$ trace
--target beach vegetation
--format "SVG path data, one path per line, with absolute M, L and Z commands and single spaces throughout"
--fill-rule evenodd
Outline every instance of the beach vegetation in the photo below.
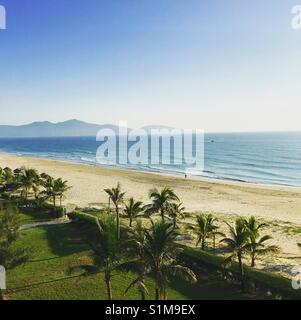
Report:
M 160 214 L 161 218 L 163 222 L 165 221 L 165 217 L 168 213 L 168 211 L 172 203 L 179 202 L 181 202 L 180 201 L 174 190 L 168 187 L 166 187 L 161 190 L 156 189 L 158 188 L 151 189 L 149 193 L 149 197 L 151 200 L 153 202 L 146 207 L 146 212 L 149 216 L 153 214 Z
M 112 201 L 115 207 L 116 216 L 117 220 L 117 230 L 116 228 L 117 235 L 117 239 L 120 239 L 120 206 L 123 205 L 124 202 L 125 192 L 122 192 L 120 183 L 118 183 L 116 188 L 106 189 L 104 190 L 107 194 L 109 197 L 109 202 Z
M 279 252 L 279 247 L 275 245 L 269 245 L 265 243 L 273 238 L 272 237 L 268 235 L 260 236 L 260 232 L 262 228 L 266 227 L 266 225 L 267 224 L 258 222 L 256 218 L 253 216 L 248 219 L 245 219 L 244 222 L 246 226 L 248 233 L 248 240 L 249 242 L 247 247 L 247 251 L 249 252 L 251 259 L 251 267 L 255 267 L 255 262 L 257 257 L 259 256 L 263 256 L 268 254 L 275 253 L 274 254 Z
M 215 249 L 215 241 L 217 234 L 222 234 L 218 232 L 219 227 L 215 224 L 217 220 L 212 214 L 202 214 L 198 216 L 197 217 L 197 224 L 195 228 L 195 231 L 197 235 L 197 240 L 196 245 L 197 247 L 200 243 L 201 245 L 201 250 L 205 250 L 206 246 L 206 241 L 209 237 L 213 239 L 213 245 Z

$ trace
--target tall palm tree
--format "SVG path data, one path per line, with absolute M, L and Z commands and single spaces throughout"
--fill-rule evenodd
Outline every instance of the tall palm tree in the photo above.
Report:
M 26 202 L 28 201 L 28 195 L 29 193 L 39 182 L 40 177 L 38 171 L 34 169 L 30 168 L 22 167 L 19 176 L 20 187 L 22 190 L 22 196 L 24 193 Z
M 162 221 L 155 222 L 151 221 L 152 225 L 150 229 L 144 229 L 146 239 L 143 247 L 146 266 L 154 276 L 155 280 L 155 296 L 156 300 L 167 299 L 167 286 L 169 282 L 170 276 L 177 276 L 193 283 L 197 281 L 196 276 L 192 270 L 186 267 L 177 264 L 177 258 L 180 251 L 175 242 L 177 234 L 174 229 L 172 223 L 166 223 Z
M 266 226 L 267 225 L 263 223 L 259 223 L 254 216 L 253 216 L 248 219 L 249 220 L 245 219 L 245 225 L 248 231 L 249 243 L 248 248 L 247 248 L 251 258 L 251 267 L 255 267 L 255 260 L 258 256 L 262 256 L 271 253 L 275 253 L 279 252 L 279 247 L 275 245 L 266 245 L 266 241 L 267 241 L 273 238 L 272 237 L 268 235 L 267 235 L 260 237 L 260 230 Z
M 44 175 L 40 177 L 43 177 L 44 181 L 43 180 L 43 185 L 45 189 L 45 190 L 43 193 L 47 198 L 52 199 L 54 210 L 56 210 L 56 199 L 57 195 L 55 189 L 55 178 L 54 178 L 50 176 L 42 174 Z
M 167 211 L 169 206 L 174 202 L 178 202 L 179 200 L 178 196 L 175 193 L 171 188 L 167 187 L 166 187 L 160 191 L 157 188 L 150 190 L 149 196 L 152 201 L 152 203 L 148 206 L 146 211 L 148 214 L 152 214 L 159 213 L 161 216 L 163 223 L 165 220 L 165 215 Z
M 148 292 L 145 282 L 145 275 L 147 274 L 148 270 L 146 263 L 145 256 L 145 252 L 144 248 L 146 239 L 145 232 L 143 225 L 141 220 L 138 220 L 134 228 L 129 228 L 130 237 L 127 243 L 128 248 L 129 252 L 132 256 L 137 257 L 137 260 L 132 261 L 126 268 L 133 269 L 138 275 L 138 277 L 132 281 L 126 290 L 125 295 L 131 288 L 136 287 L 141 295 L 141 300 L 146 300 L 146 295 Z
M 177 226 L 177 220 L 181 218 L 184 219 L 185 219 L 185 208 L 182 203 L 171 203 L 167 210 L 169 218 L 171 218 L 173 222 L 173 224 L 174 230 Z
M 134 219 L 136 218 L 144 212 L 143 202 L 139 201 L 135 201 L 133 197 L 131 197 L 127 202 L 125 205 L 124 213 L 129 219 L 129 226 L 132 227 L 133 218 Z
M 239 271 L 241 280 L 241 288 L 243 292 L 245 288 L 244 273 L 244 268 L 242 258 L 243 258 L 243 254 L 247 252 L 249 244 L 248 235 L 249 237 L 248 231 L 246 227 L 244 219 L 238 218 L 235 222 L 234 226 L 227 224 L 229 228 L 230 236 L 222 239 L 221 241 L 227 244 L 229 249 L 232 253 L 225 261 L 225 265 L 229 263 L 237 257 L 239 267 Z
M 1 180 L 1 192 L 2 196 L 9 197 L 11 193 L 17 191 L 17 190 L 19 187 L 18 183 L 17 179 L 18 180 L 11 168 L 5 167 L 7 168 L 2 169 Z
M 60 208 L 62 205 L 62 198 L 63 198 L 65 193 L 72 187 L 68 186 L 68 181 L 64 181 L 60 178 L 59 178 L 55 180 L 54 185 L 54 189 L 56 194 L 59 198 L 60 202 Z
M 215 236 L 219 233 L 217 232 L 218 226 L 214 224 L 217 220 L 218 219 L 214 218 L 212 214 L 200 214 L 202 215 L 197 216 L 197 225 L 195 229 L 198 237 L 196 245 L 198 246 L 201 242 L 201 250 L 205 250 L 206 244 L 206 240 L 211 237 L 213 237 L 214 241 L 214 247 L 215 245 Z
M 90 246 L 93 251 L 93 264 L 70 267 L 68 271 L 72 272 L 83 269 L 86 274 L 94 274 L 100 270 L 104 272 L 104 279 L 106 286 L 107 296 L 108 300 L 113 300 L 113 295 L 111 279 L 112 279 L 112 272 L 122 265 L 122 259 L 120 242 L 117 237 L 117 225 L 115 217 L 113 216 L 104 215 L 101 219 L 94 218 L 98 229 L 98 233 L 97 238 L 89 242 Z
M 123 203 L 125 194 L 126 193 L 121 191 L 121 187 L 120 183 L 118 183 L 116 188 L 108 189 L 103 190 L 108 194 L 109 198 L 111 199 L 115 206 L 116 211 L 117 223 L 117 231 L 116 229 L 117 235 L 117 239 L 120 239 L 120 219 L 119 206 Z

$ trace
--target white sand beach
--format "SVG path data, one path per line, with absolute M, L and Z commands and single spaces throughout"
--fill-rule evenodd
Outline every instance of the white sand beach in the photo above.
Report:
M 22 166 L 32 167 L 56 177 L 61 177 L 69 182 L 72 187 L 66 194 L 65 204 L 85 207 L 107 203 L 107 197 L 103 188 L 114 187 L 119 181 L 128 197 L 132 196 L 147 203 L 149 190 L 154 187 L 160 188 L 166 186 L 172 187 L 181 199 L 188 212 L 195 213 L 206 211 L 214 212 L 218 217 L 232 221 L 238 215 L 247 217 L 253 215 L 270 222 L 269 232 L 274 238 L 274 242 L 282 248 L 282 253 L 278 256 L 273 258 L 273 264 L 280 259 L 279 263 L 286 265 L 300 263 L 301 252 L 296 243 L 301 241 L 300 233 L 294 232 L 295 228 L 301 227 L 301 188 L 256 185 L 252 184 L 207 180 L 185 179 L 181 177 L 177 177 L 111 168 L 107 168 L 28 157 L 22 157 L 10 154 L 0 153 L 0 166 L 15 168 Z

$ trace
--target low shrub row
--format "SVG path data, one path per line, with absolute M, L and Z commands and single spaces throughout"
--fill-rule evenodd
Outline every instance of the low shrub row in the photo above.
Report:
M 287 299 L 301 299 L 301 290 L 294 290 L 292 287 L 292 280 L 279 275 L 265 272 L 245 266 L 244 265 L 245 278 L 249 290 L 259 290 L 269 294 L 275 298 L 277 297 Z M 238 263 L 234 262 L 226 269 L 223 267 L 225 258 L 217 255 L 182 245 L 183 251 L 182 255 L 185 260 L 189 259 L 190 263 L 194 263 L 197 265 L 202 265 L 207 267 L 207 269 L 218 271 L 226 278 L 231 278 L 237 280 L 239 279 L 239 274 Z

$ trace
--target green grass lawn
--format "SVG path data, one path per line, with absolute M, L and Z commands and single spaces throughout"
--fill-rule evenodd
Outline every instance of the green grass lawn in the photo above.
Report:
M 91 258 L 91 252 L 88 246 L 83 241 L 76 225 L 72 223 L 67 225 L 60 225 L 50 226 L 23 231 L 16 245 L 28 248 L 30 258 L 28 262 L 24 265 L 8 271 L 7 278 L 7 285 L 8 289 L 6 294 L 9 299 L 28 299 L 33 300 L 40 299 L 44 300 L 51 299 L 56 299 L 60 300 L 65 299 L 87 299 L 91 300 L 102 299 L 106 299 L 106 292 L 103 274 L 101 273 L 88 276 L 83 276 L 79 274 L 72 275 L 68 274 L 68 268 L 75 265 L 89 262 Z M 251 296 L 244 296 L 233 286 L 217 279 L 211 278 L 209 279 L 208 275 L 200 275 L 198 284 L 191 285 L 178 279 L 172 282 L 168 291 L 168 299 L 246 299 Z M 139 294 L 133 289 L 124 297 L 124 291 L 136 275 L 129 273 L 115 272 L 113 279 L 113 299 L 139 299 Z M 148 277 L 146 281 L 149 292 L 148 299 L 154 299 L 154 281 Z
M 23 208 L 25 209 L 21 209 L 19 213 L 18 212 L 19 220 L 21 225 L 34 223 L 37 222 L 41 222 L 48 221 L 52 219 L 53 219 L 53 214 L 49 211 L 51 210 L 44 209 L 36 210 L 38 209 L 28 208 Z

